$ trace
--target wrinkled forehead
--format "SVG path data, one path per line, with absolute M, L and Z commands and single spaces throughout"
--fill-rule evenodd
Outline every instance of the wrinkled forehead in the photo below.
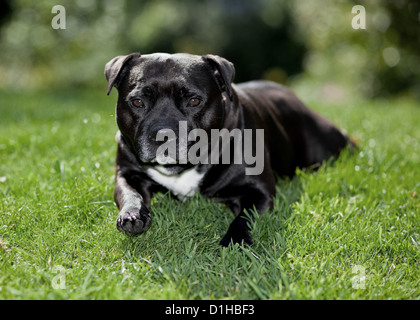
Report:
M 212 76 L 200 56 L 185 54 L 175 54 L 155 53 L 157 54 L 142 55 L 133 65 L 129 74 L 129 80 L 130 84 L 142 83 L 152 81 L 161 81 L 168 82 L 172 81 L 181 82 L 194 82 L 206 77 Z

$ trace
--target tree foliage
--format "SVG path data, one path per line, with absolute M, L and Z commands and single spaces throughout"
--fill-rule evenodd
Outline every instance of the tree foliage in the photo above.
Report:
M 284 83 L 302 84 L 312 92 L 318 92 L 327 97 L 340 91 L 372 97 L 403 93 L 414 95 L 420 91 L 420 23 L 419 19 L 420 5 L 415 0 L 381 1 L 349 1 L 245 0 L 185 0 L 181 1 L 159 0 L 124 1 L 102 0 L 89 0 L 65 1 L 61 3 L 66 8 L 66 30 L 54 30 L 51 26 L 53 4 L 47 0 L 32 1 L 26 0 L 17 0 L 12 2 L 6 1 L 0 19 L 0 86 L 6 88 L 46 88 L 103 87 L 104 80 L 102 76 L 104 64 L 114 56 L 137 51 L 142 53 L 159 52 L 189 52 L 195 54 L 213 53 L 223 56 L 236 64 L 236 82 L 259 78 L 264 78 Z M 352 7 L 358 3 L 366 7 L 366 30 L 354 30 L 350 24 L 353 18 Z

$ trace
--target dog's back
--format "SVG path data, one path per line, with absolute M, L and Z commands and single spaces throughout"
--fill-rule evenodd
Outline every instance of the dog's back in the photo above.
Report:
M 339 130 L 332 122 L 310 109 L 291 91 L 285 87 L 269 81 L 254 81 L 239 84 L 234 86 L 244 110 L 245 126 L 250 125 L 262 128 L 269 131 L 266 135 L 266 145 L 270 151 L 272 168 L 281 176 L 293 176 L 297 167 L 304 168 L 324 161 L 333 156 L 337 156 L 341 150 L 349 144 L 353 144 L 346 135 Z

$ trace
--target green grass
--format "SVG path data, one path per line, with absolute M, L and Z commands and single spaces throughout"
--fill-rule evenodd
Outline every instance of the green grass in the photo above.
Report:
M 118 212 L 113 202 L 115 142 L 116 125 L 114 116 L 115 92 L 109 98 L 103 93 L 2 93 L 0 97 L 0 299 L 420 299 L 419 249 L 420 175 L 420 105 L 410 101 L 344 102 L 339 105 L 312 103 L 313 107 L 347 130 L 360 141 L 360 150 L 352 156 L 345 153 L 335 164 L 326 164 L 317 173 L 301 172 L 292 180 L 279 181 L 274 210 L 257 219 L 253 227 L 254 245 L 249 248 L 222 248 L 217 244 L 234 216 L 223 205 L 197 195 L 185 203 L 173 200 L 168 194 L 157 194 L 152 201 L 153 224 L 147 233 L 136 237 L 128 237 L 116 231 L 115 222 Z M 365 269 L 364 289 L 355 287 L 362 276 L 355 271 L 358 265 Z M 63 290 L 53 284 L 63 284 Z

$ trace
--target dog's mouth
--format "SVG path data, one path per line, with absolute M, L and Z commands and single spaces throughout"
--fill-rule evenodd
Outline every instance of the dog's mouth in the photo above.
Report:
M 189 141 L 181 148 L 178 143 L 172 147 L 165 147 L 157 145 L 149 141 L 147 141 L 140 144 L 135 148 L 138 160 L 142 163 L 146 165 L 153 166 L 159 165 L 167 168 L 186 167 L 190 167 L 194 166 L 190 162 L 191 158 L 193 163 L 197 163 L 198 158 L 192 157 L 189 153 L 190 148 L 194 145 L 194 141 Z
M 159 161 L 159 158 L 155 157 L 150 159 L 146 159 L 139 155 L 138 158 L 143 167 L 149 168 L 153 168 L 159 171 L 163 170 L 162 171 L 163 174 L 178 174 L 187 169 L 194 167 L 194 165 L 188 162 L 189 163 L 179 163 L 179 161 L 178 160 L 169 162 L 165 161 Z

